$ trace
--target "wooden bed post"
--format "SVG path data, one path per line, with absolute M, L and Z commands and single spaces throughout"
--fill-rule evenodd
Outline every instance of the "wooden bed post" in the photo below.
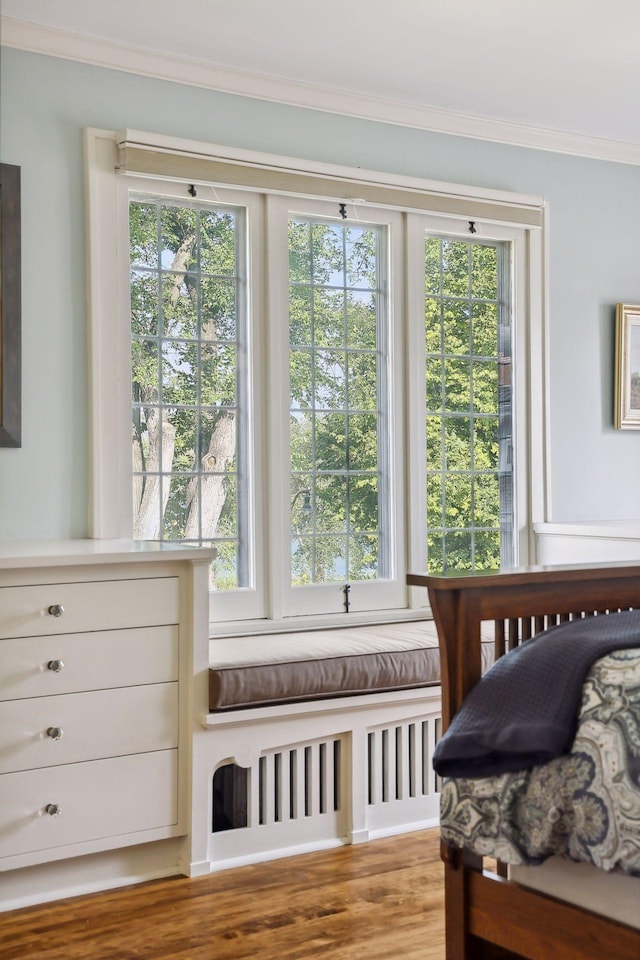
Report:
M 458 590 L 438 592 L 430 596 L 432 609 L 438 630 L 441 666 L 442 700 L 442 733 L 446 731 L 459 704 L 481 676 L 481 652 L 480 621 L 476 599 Z M 445 868 L 445 931 L 447 960 L 479 960 L 483 957 L 482 946 L 469 932 L 469 903 L 466 877 L 468 869 L 482 870 L 481 858 L 442 840 L 440 849 Z

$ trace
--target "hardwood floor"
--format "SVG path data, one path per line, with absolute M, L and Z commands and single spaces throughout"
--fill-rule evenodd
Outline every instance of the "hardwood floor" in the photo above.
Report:
M 313 958 L 352 960 L 444 960 L 443 877 L 437 829 L 237 869 L 197 879 L 178 877 L 0 914 L 0 955 L 3 960 L 246 960 L 307 960 Z

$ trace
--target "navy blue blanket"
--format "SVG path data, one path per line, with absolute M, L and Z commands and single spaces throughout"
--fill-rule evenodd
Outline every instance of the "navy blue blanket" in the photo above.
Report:
M 434 751 L 433 766 L 440 776 L 474 778 L 521 770 L 544 763 L 569 750 L 574 739 L 583 683 L 593 662 L 616 649 L 640 647 L 640 609 L 571 621 L 546 630 L 499 659 L 468 695 Z

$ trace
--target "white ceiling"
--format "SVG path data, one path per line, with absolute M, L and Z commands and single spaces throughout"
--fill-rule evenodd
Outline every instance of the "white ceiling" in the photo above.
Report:
M 447 119 L 477 118 L 584 137 L 640 145 L 640 0 L 313 0 L 42 0 L 0 0 L 3 23 L 2 41 L 29 49 L 24 35 L 47 37 L 32 24 L 65 32 L 48 34 L 55 39 L 51 52 L 89 60 L 77 37 L 91 38 L 85 50 L 114 50 L 114 44 L 124 45 L 116 61 L 135 70 L 142 54 L 161 54 L 166 57 L 166 71 L 186 66 L 209 78 L 205 85 L 247 91 L 254 95 L 328 109 L 332 96 L 338 110 L 373 117 L 377 104 L 384 119 L 418 117 L 426 109 Z

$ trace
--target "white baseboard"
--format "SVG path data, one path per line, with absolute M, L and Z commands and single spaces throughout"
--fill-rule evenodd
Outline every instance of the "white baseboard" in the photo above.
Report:
M 179 864 L 180 840 L 169 840 L 145 845 L 62 860 L 16 870 L 7 871 L 0 874 L 0 912 L 123 887 L 181 874 Z
M 434 828 L 439 826 L 439 817 L 426 819 L 409 824 L 403 824 L 399 826 L 393 826 L 369 831 L 368 839 L 372 840 L 395 836 L 428 829 Z
M 300 844 L 243 856 L 221 860 L 212 861 L 210 872 L 215 873 L 233 868 L 251 865 L 323 850 L 334 849 L 346 845 L 346 841 L 340 839 L 332 838 L 305 844 Z

